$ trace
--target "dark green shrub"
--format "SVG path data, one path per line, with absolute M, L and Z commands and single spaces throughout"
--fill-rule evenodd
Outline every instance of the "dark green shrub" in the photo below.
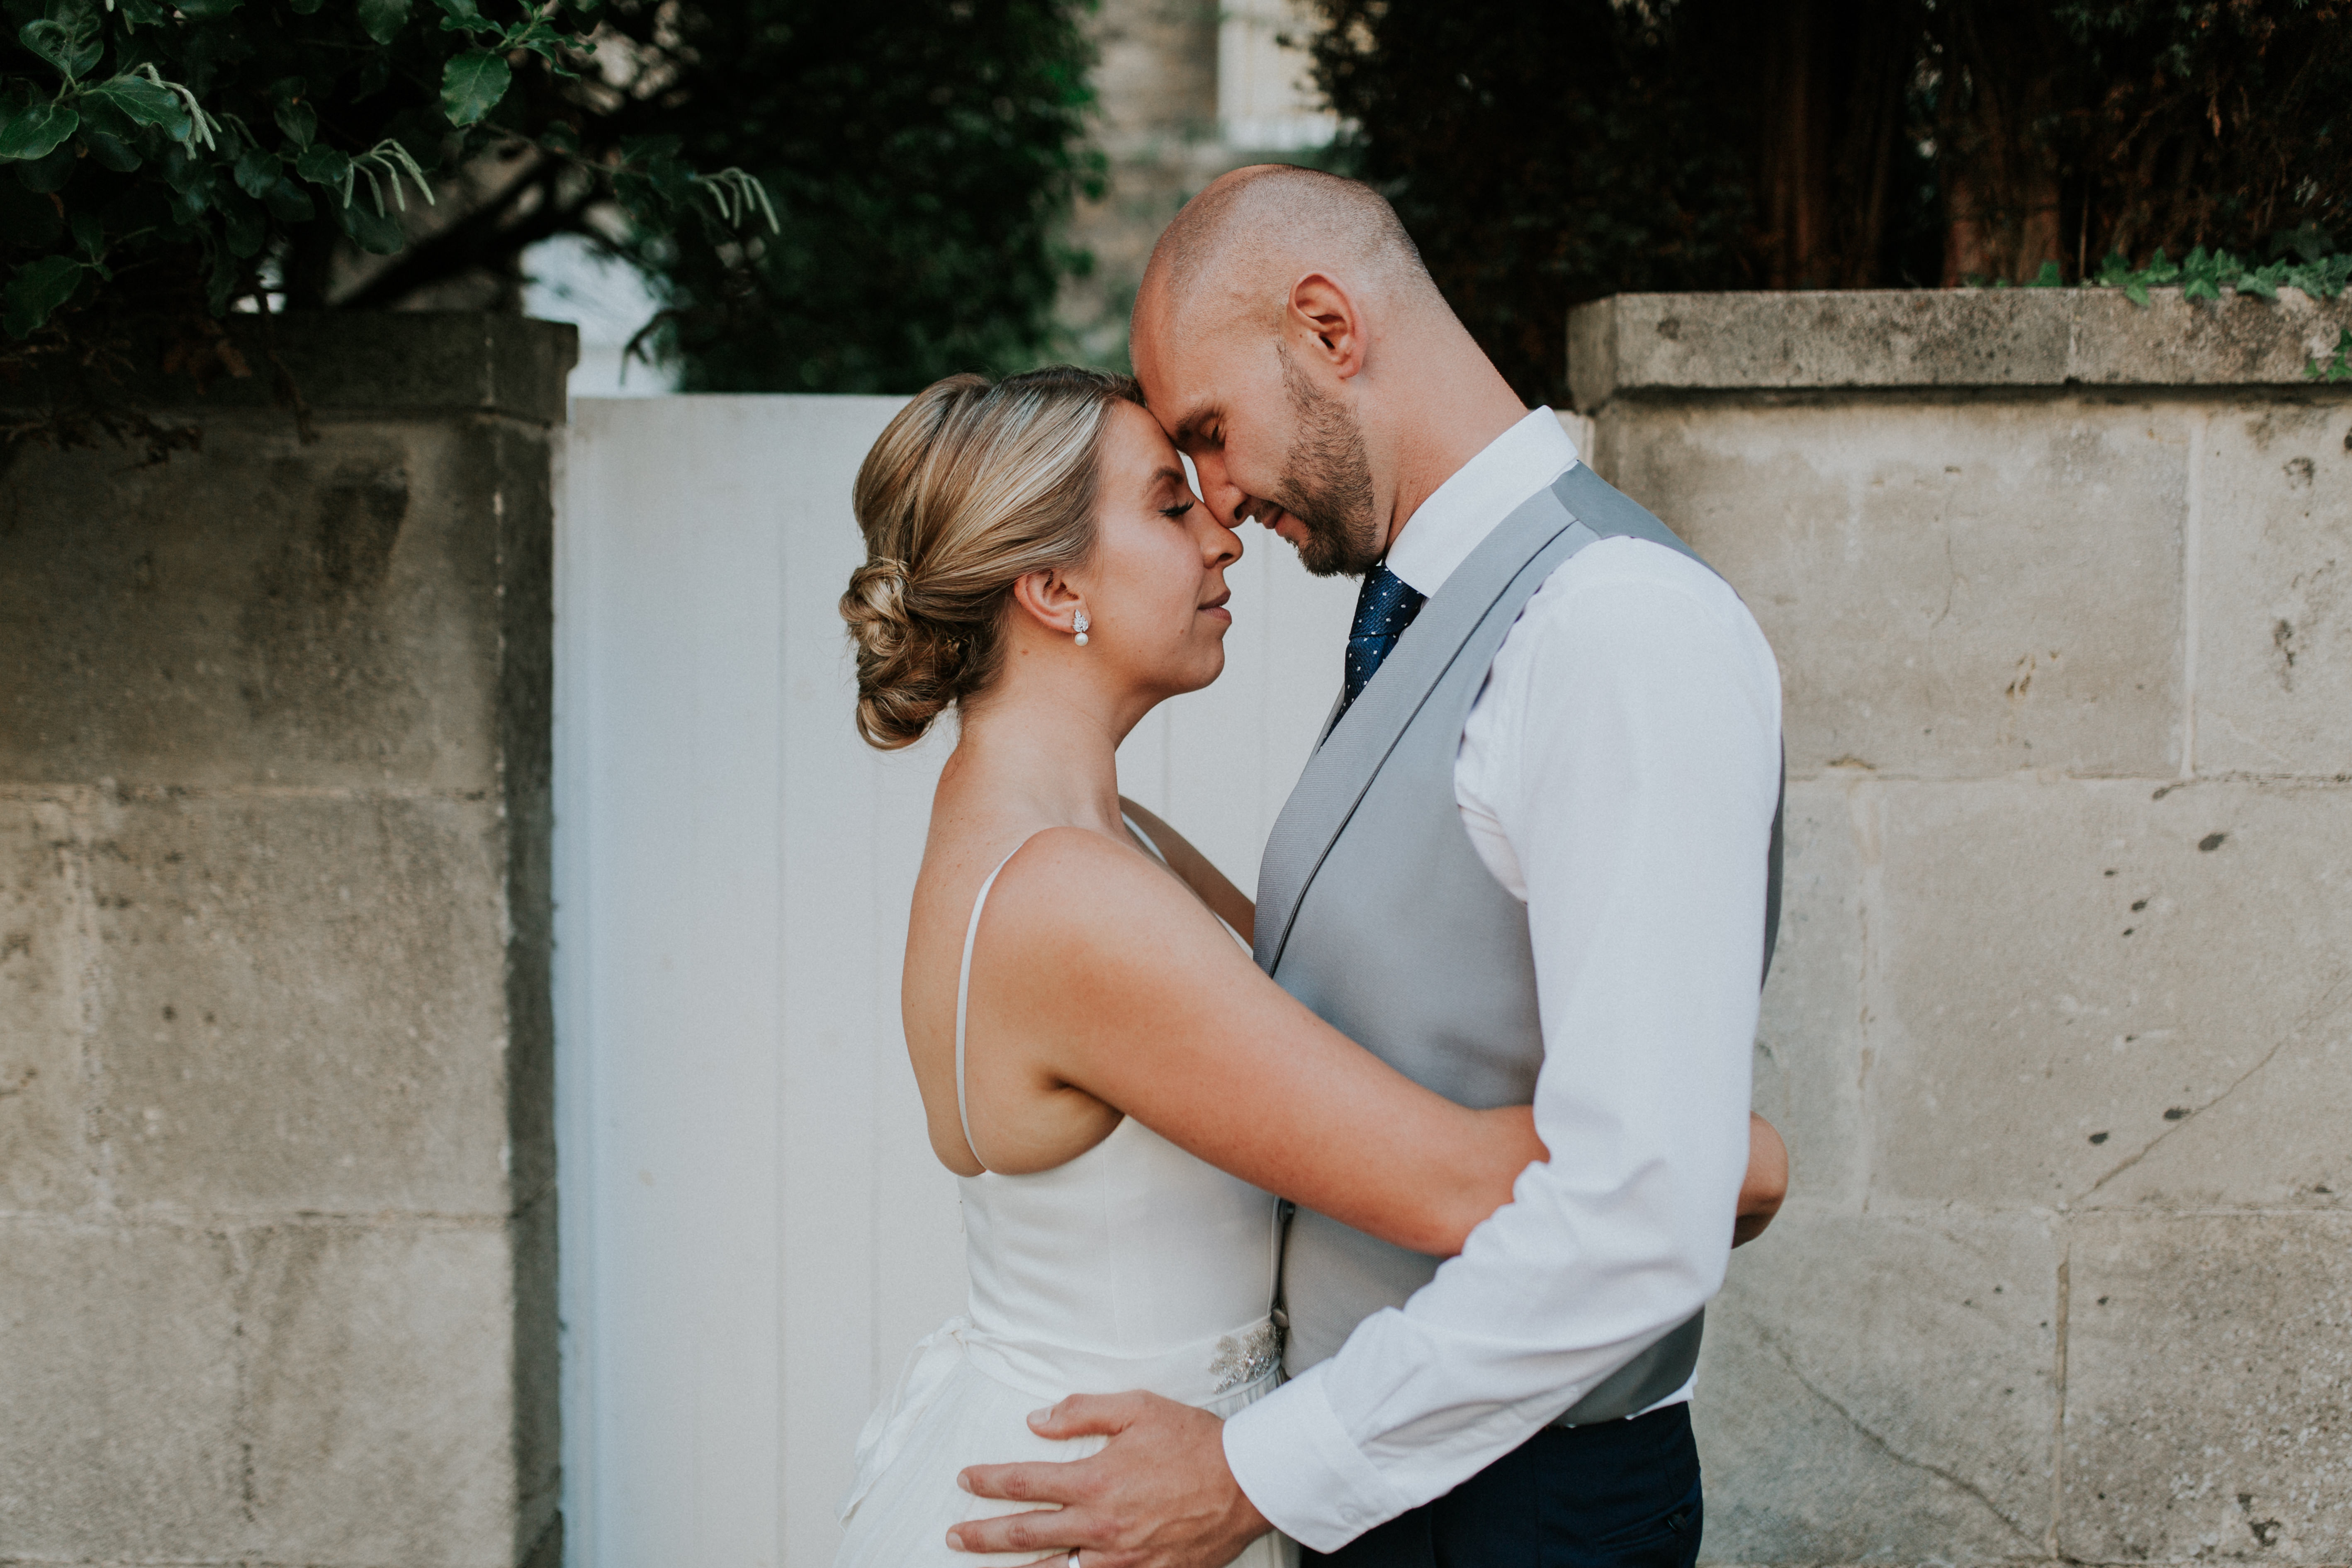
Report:
M 1465 320 L 1527 397 L 1564 398 L 1564 318 L 1573 304 L 1614 292 L 1669 289 L 1906 287 L 1998 279 L 2098 282 L 2184 267 L 2180 280 L 2327 288 L 2326 259 L 2352 237 L 2352 0 L 1315 0 L 1326 26 L 1312 43 L 1320 81 L 1354 129 L 1347 155 L 1391 197 Z

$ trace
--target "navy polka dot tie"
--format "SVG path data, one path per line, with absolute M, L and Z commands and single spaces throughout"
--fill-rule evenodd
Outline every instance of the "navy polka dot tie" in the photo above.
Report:
M 1347 646 L 1341 714 L 1355 701 L 1425 603 L 1426 595 L 1410 586 L 1384 565 L 1378 565 L 1364 577 Z

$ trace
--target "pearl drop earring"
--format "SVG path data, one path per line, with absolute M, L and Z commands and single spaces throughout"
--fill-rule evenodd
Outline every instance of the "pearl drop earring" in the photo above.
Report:
M 1076 646 L 1084 647 L 1088 644 L 1090 621 L 1084 608 L 1076 611 L 1074 622 L 1075 640 Z

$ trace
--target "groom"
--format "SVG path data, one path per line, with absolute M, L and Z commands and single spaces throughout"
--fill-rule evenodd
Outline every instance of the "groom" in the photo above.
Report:
M 1700 1540 L 1699 1467 L 1687 1413 L 1704 1305 L 1722 1283 L 1747 1153 L 1750 1051 L 1777 893 L 1780 708 L 1776 662 L 1739 599 L 1658 521 L 1583 467 L 1553 413 L 1526 410 L 1444 303 L 1388 205 L 1362 184 L 1305 170 L 1266 165 L 1225 175 L 1180 213 L 1155 250 L 1134 311 L 1133 357 L 1152 411 L 1197 468 L 1203 500 L 1228 524 L 1254 517 L 1296 546 L 1309 571 L 1364 578 L 1334 717 L 1271 837 L 1259 879 L 1255 952 L 1278 984 L 1412 1079 L 1473 1106 L 1531 1101 L 1549 1155 L 1443 1268 L 1303 1210 L 1289 1226 L 1282 1271 L 1290 1383 L 1227 1422 L 1152 1395 L 1074 1396 L 1032 1420 L 1046 1436 L 1109 1436 L 1099 1456 L 1072 1464 L 975 1467 L 962 1479 L 979 1494 L 1065 1505 L 957 1527 L 966 1551 L 1069 1550 L 1081 1568 L 1217 1568 L 1268 1527 L 1349 1568 L 1690 1564 Z

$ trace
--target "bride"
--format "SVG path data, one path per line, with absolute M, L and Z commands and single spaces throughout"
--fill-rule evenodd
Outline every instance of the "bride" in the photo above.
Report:
M 1147 1390 L 1227 1416 L 1272 1390 L 1281 1360 L 1273 1305 L 1280 1238 L 1276 1194 L 1430 1256 L 1453 1256 L 1543 1150 L 1527 1106 L 1466 1109 L 1423 1089 L 1352 1044 L 1267 978 L 1249 958 L 1253 905 L 1202 855 L 1117 792 L 1116 747 L 1155 704 L 1215 679 L 1231 621 L 1223 574 L 1243 547 L 1191 494 L 1176 453 L 1126 377 L 1060 367 L 992 383 L 965 374 L 932 385 L 893 419 L 863 464 L 854 500 L 869 554 L 841 601 L 857 650 L 859 731 L 882 749 L 909 745 L 952 706 L 959 741 L 941 774 L 913 902 L 901 996 L 905 1030 L 935 1152 L 959 1180 L 970 1277 L 968 1310 L 921 1342 L 861 1437 L 837 1568 L 1034 1561 L 950 1550 L 950 1525 L 1027 1506 L 968 1497 L 953 1479 L 967 1464 L 1084 1458 L 1104 1440 L 1049 1441 L 1029 1431 L 1026 1415 L 1069 1394 Z M 1741 1207 L 1743 1240 L 1779 1204 L 1780 1142 L 1759 1121 Z M 1236 1560 L 1246 1568 L 1294 1563 L 1295 1548 L 1266 1535 Z

